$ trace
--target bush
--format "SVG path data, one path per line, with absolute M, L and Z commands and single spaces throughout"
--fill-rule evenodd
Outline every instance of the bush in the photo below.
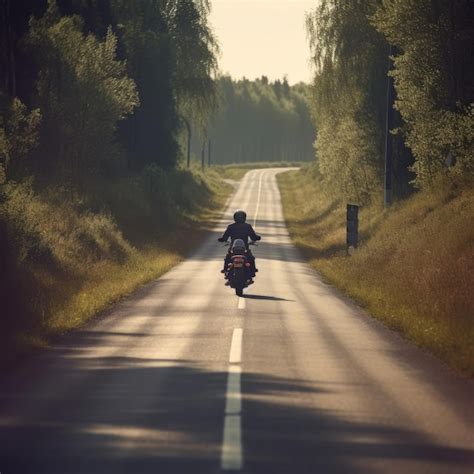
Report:
M 60 187 L 35 189 L 32 179 L 0 186 L 0 244 L 2 318 L 0 322 L 0 333 L 5 340 L 3 348 L 15 346 L 15 335 L 31 334 L 35 336 L 53 333 L 76 326 L 110 303 L 148 280 L 161 274 L 178 261 L 200 237 L 202 229 L 200 223 L 206 211 L 222 201 L 222 196 L 228 192 L 216 183 L 218 178 L 188 171 L 172 170 L 166 172 L 158 168 L 151 168 L 139 175 L 105 182 L 96 181 L 79 195 Z

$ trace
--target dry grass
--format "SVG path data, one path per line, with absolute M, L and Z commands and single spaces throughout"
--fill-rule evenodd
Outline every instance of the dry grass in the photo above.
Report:
M 345 256 L 345 203 L 332 200 L 320 190 L 317 177 L 309 169 L 304 172 L 291 172 L 280 175 L 279 182 L 282 193 L 285 216 L 293 239 L 307 256 L 311 264 L 329 281 L 342 289 L 368 309 L 370 313 L 418 345 L 432 352 L 456 369 L 470 376 L 474 375 L 474 189 L 469 183 L 448 184 L 440 182 L 435 190 L 421 192 L 385 212 L 376 204 L 360 210 L 361 247 L 350 257 Z
M 207 229 L 220 214 L 231 189 L 214 173 L 200 173 L 175 172 L 154 179 L 151 185 L 136 177 L 127 182 L 105 183 L 101 188 L 102 196 L 78 196 L 56 189 L 34 191 L 30 183 L 10 185 L 3 189 L 3 200 L 0 204 L 0 223 L 6 230 L 6 249 L 1 250 L 6 257 L 8 279 L 0 289 L 3 304 L 2 316 L 0 320 L 0 366 L 10 366 L 18 356 L 46 346 L 51 337 L 82 325 L 103 310 L 147 282 L 160 276 L 184 258 L 207 233 Z M 102 210 L 97 207 L 97 202 L 108 203 Z M 188 195 L 180 190 L 185 184 Z
M 257 162 L 253 163 L 249 162 L 250 163 L 240 163 L 224 165 L 216 165 L 212 167 L 212 170 L 224 179 L 240 180 L 249 170 L 264 168 L 287 167 L 299 167 L 303 164 L 300 162 Z

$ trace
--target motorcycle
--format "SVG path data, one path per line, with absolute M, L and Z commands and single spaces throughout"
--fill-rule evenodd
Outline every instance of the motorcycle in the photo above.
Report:
M 253 283 L 252 277 L 251 264 L 248 257 L 244 242 L 238 239 L 233 244 L 231 252 L 230 262 L 227 267 L 225 273 L 225 277 L 227 280 L 229 286 L 234 289 L 237 296 L 243 296 L 243 290 Z M 248 244 L 251 245 L 256 245 L 254 241 Z

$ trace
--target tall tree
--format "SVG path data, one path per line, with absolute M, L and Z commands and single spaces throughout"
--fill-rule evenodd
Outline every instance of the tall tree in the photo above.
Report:
M 35 100 L 43 115 L 41 130 L 42 144 L 41 163 L 36 163 L 36 169 L 53 171 L 75 182 L 84 177 L 110 167 L 112 159 L 117 158 L 117 149 L 113 146 L 116 123 L 130 114 L 139 103 L 134 81 L 127 77 L 125 63 L 116 59 L 117 40 L 110 29 L 102 42 L 91 34 L 84 34 L 82 20 L 79 16 L 61 17 L 55 3 L 51 2 L 43 18 L 31 20 L 31 26 L 26 41 L 28 48 L 33 51 L 40 65 Z
M 451 174 L 474 174 L 474 60 L 473 52 L 474 28 L 472 24 L 474 5 L 468 0 L 422 0 L 415 2 L 408 0 L 387 0 L 378 9 L 372 20 L 375 25 L 400 52 L 395 58 L 393 75 L 398 96 L 396 106 L 405 122 L 403 128 L 407 144 L 412 150 L 416 159 L 415 165 L 416 181 L 419 186 L 429 185 L 450 164 L 456 164 L 450 168 Z
M 182 0 L 178 1 L 169 1 L 167 15 L 170 26 L 170 30 L 174 46 L 176 63 L 174 73 L 175 90 L 178 106 L 181 114 L 191 120 L 198 126 L 204 127 L 208 118 L 216 106 L 216 85 L 214 79 L 218 71 L 217 58 L 218 47 L 207 21 L 210 8 L 208 1 L 196 2 L 192 0 Z
M 369 22 L 368 16 L 374 13 L 379 1 L 373 0 L 362 2 L 355 0 L 325 0 L 307 17 L 307 24 L 315 69 L 315 76 L 313 86 L 312 113 L 318 133 L 316 141 L 316 153 L 320 171 L 329 188 L 349 198 L 361 201 L 366 200 L 376 187 L 380 185 L 383 157 L 385 101 L 388 45 L 381 34 L 377 32 Z
M 34 88 L 35 70 L 34 58 L 24 50 L 21 46 L 20 40 L 28 30 L 29 26 L 29 21 L 31 16 L 41 16 L 47 8 L 47 0 L 24 0 L 20 1 L 10 0 L 1 0 L 0 6 L 0 92 L 6 95 L 11 99 L 18 96 L 23 101 L 28 101 Z
M 254 81 L 245 80 L 234 81 L 229 77 L 223 76 L 217 82 L 220 105 L 216 115 L 208 125 L 215 162 L 222 163 L 261 161 L 301 161 L 311 159 L 314 131 L 310 118 L 308 104 L 309 91 L 308 86 L 301 84 L 290 87 L 286 81 L 278 81 L 279 86 L 265 78 Z M 194 154 L 199 155 L 200 151 L 199 146 L 194 146 Z M 281 94 L 277 93 L 279 87 Z

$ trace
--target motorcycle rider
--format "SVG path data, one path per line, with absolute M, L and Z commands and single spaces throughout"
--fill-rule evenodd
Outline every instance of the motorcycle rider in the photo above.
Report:
M 251 224 L 246 223 L 247 216 L 245 211 L 238 209 L 233 216 L 235 222 L 228 226 L 222 237 L 218 238 L 218 241 L 225 242 L 230 238 L 231 242 L 228 252 L 224 260 L 224 269 L 220 272 L 225 273 L 228 266 L 231 261 L 231 250 L 235 240 L 240 239 L 245 243 L 247 259 L 251 265 L 252 277 L 254 277 L 257 270 L 255 264 L 255 258 L 249 248 L 249 236 L 252 241 L 260 241 L 262 237 L 256 234 Z

